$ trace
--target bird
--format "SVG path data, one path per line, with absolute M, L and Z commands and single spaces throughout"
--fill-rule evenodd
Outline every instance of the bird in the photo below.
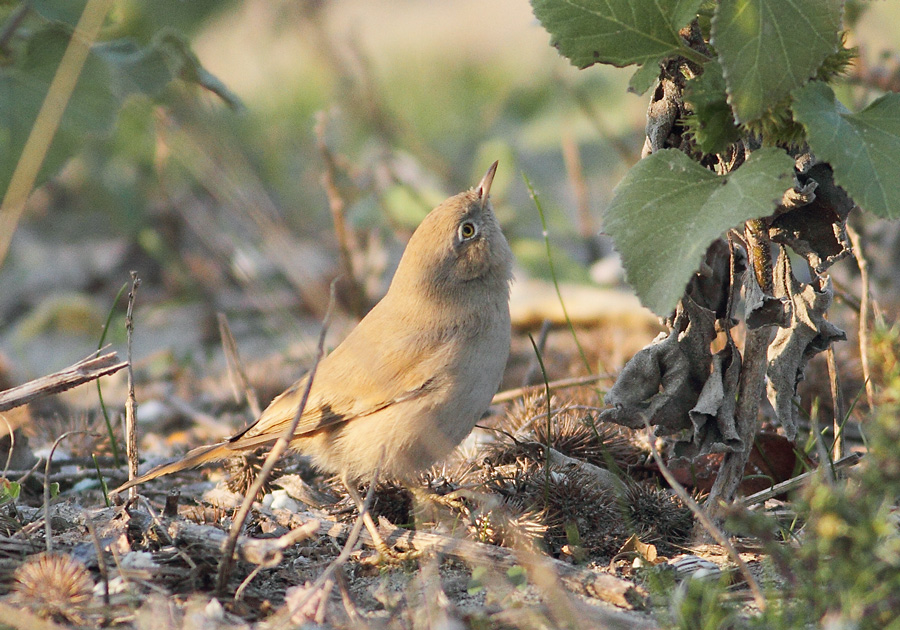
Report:
M 307 402 L 289 447 L 309 457 L 316 468 L 339 476 L 362 512 L 357 486 L 378 473 L 405 483 L 451 452 L 472 430 L 498 390 L 509 354 L 511 334 L 509 302 L 513 255 L 488 198 L 498 163 L 493 163 L 477 186 L 449 198 L 428 213 L 410 237 L 387 292 L 335 349 L 321 360 L 314 375 Z M 154 478 L 273 444 L 295 417 L 307 384 L 306 375 L 274 399 L 254 423 L 222 442 L 193 449 L 180 460 L 157 467 L 115 489 L 116 493 Z

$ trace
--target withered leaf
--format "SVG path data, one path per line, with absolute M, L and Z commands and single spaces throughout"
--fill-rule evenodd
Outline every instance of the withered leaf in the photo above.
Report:
M 776 296 L 788 298 L 792 307 L 791 317 L 787 327 L 780 328 L 768 349 L 767 394 L 788 439 L 792 441 L 796 438 L 798 413 L 795 401 L 798 383 L 803 380 L 806 364 L 816 354 L 825 350 L 833 341 L 846 339 L 846 333 L 824 318 L 825 314 L 832 301 L 833 290 L 830 278 L 826 279 L 821 291 L 811 284 L 804 285 L 794 278 L 787 255 L 782 251 L 776 269 L 775 277 Z
M 627 363 L 616 382 L 607 394 L 605 402 L 614 406 L 602 412 L 600 419 L 634 428 L 643 427 L 645 422 L 656 426 L 656 435 L 669 435 L 690 427 L 689 411 L 693 408 L 708 377 L 711 358 L 709 344 L 715 336 L 715 313 L 698 305 L 689 297 L 685 296 L 679 305 L 673 330 L 666 336 L 661 336 L 639 352 Z
M 770 222 L 769 235 L 772 241 L 788 246 L 804 258 L 817 273 L 821 273 L 835 262 L 849 254 L 850 247 L 846 229 L 847 218 L 855 204 L 841 187 L 835 184 L 831 167 L 828 163 L 816 163 L 803 172 L 797 174 L 798 182 L 802 190 L 810 191 L 803 200 L 808 201 L 778 215 Z
M 712 371 L 701 392 L 696 404 L 689 413 L 693 430 L 690 441 L 678 442 L 675 447 L 676 456 L 693 458 L 699 455 L 718 452 L 740 452 L 744 447 L 736 426 L 735 415 L 737 393 L 741 370 L 741 354 L 730 338 L 727 346 L 712 358 Z

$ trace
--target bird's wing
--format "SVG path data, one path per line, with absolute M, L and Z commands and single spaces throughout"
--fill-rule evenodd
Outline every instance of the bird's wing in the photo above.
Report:
M 307 404 L 294 433 L 297 437 L 310 434 L 369 415 L 394 405 L 415 399 L 443 386 L 437 375 L 443 372 L 439 367 L 448 361 L 449 347 L 418 337 L 413 345 L 407 340 L 397 336 L 390 341 L 370 339 L 365 326 L 358 326 L 338 348 L 321 362 L 315 375 Z M 255 423 L 229 440 L 230 449 L 244 450 L 274 441 L 294 419 L 308 382 L 305 377 L 274 399 Z

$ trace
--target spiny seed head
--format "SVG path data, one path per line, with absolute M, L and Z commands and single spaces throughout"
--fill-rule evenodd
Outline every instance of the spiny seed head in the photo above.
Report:
M 373 494 L 370 512 L 374 519 L 384 517 L 394 524 L 406 524 L 413 522 L 412 511 L 413 505 L 412 494 L 401 484 L 395 481 L 378 481 Z M 355 511 L 356 505 L 347 492 L 341 492 L 340 487 L 336 485 L 334 489 L 341 494 L 341 500 L 333 505 L 332 511 L 343 515 L 348 518 L 355 518 Z M 362 498 L 368 493 L 368 485 L 357 485 L 357 491 Z
M 613 554 L 627 537 L 627 533 L 614 492 L 597 484 L 596 479 L 585 474 L 552 468 L 548 476 L 542 467 L 534 466 L 518 480 L 520 490 L 513 500 L 533 511 L 541 511 L 546 528 L 545 539 L 553 553 L 558 553 L 564 545 L 575 543 L 592 553 L 606 555 Z
M 606 423 L 600 424 L 589 414 L 579 410 L 564 408 L 557 413 L 550 424 L 549 442 L 552 447 L 565 455 L 579 459 L 604 468 L 608 466 L 607 458 L 611 459 L 618 467 L 628 469 L 638 464 L 642 459 L 642 450 L 629 438 L 629 429 Z M 548 441 L 547 422 L 535 422 L 533 429 L 534 437 L 537 442 L 545 445 Z
M 543 510 L 526 509 L 517 502 L 505 500 L 500 505 L 490 509 L 478 510 L 473 516 L 472 530 L 477 539 L 482 542 L 514 548 L 536 549 L 544 538 L 547 531 Z
M 673 545 L 686 542 L 690 536 L 694 523 L 693 515 L 690 509 L 670 490 L 646 483 L 629 483 L 625 491 L 624 503 L 628 508 L 631 520 L 645 542 L 650 542 Z
M 547 410 L 546 395 L 542 392 L 532 392 L 524 395 L 521 399 L 517 399 L 508 410 L 501 424 L 500 428 L 511 433 L 515 432 L 525 424 L 541 416 L 546 416 Z M 556 409 L 560 407 L 560 402 L 557 397 L 551 395 L 550 402 L 551 409 Z
M 13 588 L 13 598 L 16 603 L 27 607 L 43 618 L 49 618 L 59 622 L 84 623 L 84 613 L 92 597 L 94 585 L 89 572 L 83 565 L 68 555 L 53 553 L 42 553 L 28 560 L 16 570 Z
M 238 494 L 245 495 L 249 491 L 265 462 L 265 456 L 254 452 L 237 455 L 228 459 L 225 465 L 228 475 L 225 481 L 226 487 L 231 491 Z M 284 469 L 276 465 L 268 476 L 266 481 L 257 493 L 256 500 L 260 500 L 274 489 L 270 481 L 284 475 Z
M 412 523 L 412 495 L 405 487 L 395 481 L 385 481 L 378 483 L 375 489 L 371 510 L 373 517 L 377 519 L 382 516 L 388 519 L 391 523 L 400 524 Z

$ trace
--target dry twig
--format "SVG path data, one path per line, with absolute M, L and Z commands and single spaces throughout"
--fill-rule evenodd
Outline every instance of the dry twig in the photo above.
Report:
M 345 202 L 337 184 L 337 161 L 326 140 L 326 132 L 327 116 L 325 112 L 319 112 L 316 117 L 315 131 L 317 142 L 317 146 L 325 166 L 322 177 L 322 181 L 328 201 L 338 245 L 341 265 L 349 290 L 350 311 L 360 319 L 365 315 L 365 292 L 354 271 L 353 256 L 359 249 L 355 239 L 345 220 Z
M 652 429 L 645 419 L 645 425 L 651 437 L 648 441 L 652 456 L 656 463 L 660 472 L 672 489 L 685 505 L 687 505 L 714 540 L 724 548 L 735 563 L 748 585 L 758 608 L 762 611 L 766 609 L 767 603 L 758 583 L 746 564 L 725 534 L 718 528 L 710 517 L 696 502 L 676 479 L 663 461 L 652 438 Z
M 308 375 L 304 392 L 292 421 L 274 444 L 254 482 L 248 490 L 238 512 L 235 516 L 228 538 L 225 544 L 217 575 L 216 593 L 220 596 L 224 594 L 233 564 L 233 556 L 236 544 L 252 505 L 260 490 L 280 457 L 287 449 L 304 412 L 319 363 L 324 355 L 324 344 L 335 300 L 335 283 L 332 281 L 329 302 L 319 337 L 316 356 Z
M 777 484 L 768 489 L 757 492 L 740 500 L 741 504 L 747 507 L 763 503 L 768 500 L 786 492 L 793 490 L 802 485 L 809 479 L 819 471 L 812 470 Z M 851 454 L 835 462 L 828 467 L 832 470 L 836 470 L 855 465 L 863 456 L 859 453 L 851 453 Z
M 138 458 L 136 428 L 136 414 L 137 406 L 135 396 L 132 351 L 133 334 L 134 330 L 133 311 L 136 292 L 142 282 L 135 271 L 130 271 L 132 286 L 129 292 L 125 324 L 126 329 L 127 357 L 127 375 L 128 391 L 125 408 L 125 427 L 129 480 L 134 479 L 138 473 Z M 136 487 L 131 487 L 129 491 L 129 499 L 133 500 L 137 495 Z
M 497 546 L 420 531 L 380 527 L 383 537 L 388 544 L 401 550 L 413 550 L 448 555 L 470 562 L 474 562 L 507 569 L 523 562 L 516 551 Z M 602 600 L 624 608 L 643 608 L 647 603 L 646 591 L 635 584 L 612 575 L 568 564 L 548 557 L 545 562 L 559 575 L 559 579 L 573 592 Z M 366 544 L 373 544 L 369 532 L 362 532 L 361 536 Z M 329 534 L 334 535 L 335 528 L 343 527 L 335 523 Z
M 365 517 L 369 515 L 369 510 L 377 482 L 379 471 L 376 470 L 357 518 L 338 557 L 333 561 L 329 565 L 311 586 L 303 600 L 292 607 L 296 610 L 301 610 L 332 577 L 337 570 L 348 560 L 358 540 L 365 521 Z
M 861 290 L 859 314 L 858 334 L 861 366 L 863 374 L 868 410 L 874 410 L 875 400 L 874 384 L 872 383 L 868 352 L 869 346 L 869 327 L 868 323 L 871 298 L 869 287 L 869 279 L 868 264 L 862 249 L 862 242 L 859 234 L 848 222 L 846 229 L 860 273 L 861 283 Z
M 119 362 L 117 354 L 113 351 L 99 356 L 99 351 L 90 355 L 86 358 L 60 371 L 31 381 L 22 385 L 0 392 L 0 411 L 4 411 L 21 406 L 48 395 L 59 393 L 118 371 L 127 366 L 127 362 Z

